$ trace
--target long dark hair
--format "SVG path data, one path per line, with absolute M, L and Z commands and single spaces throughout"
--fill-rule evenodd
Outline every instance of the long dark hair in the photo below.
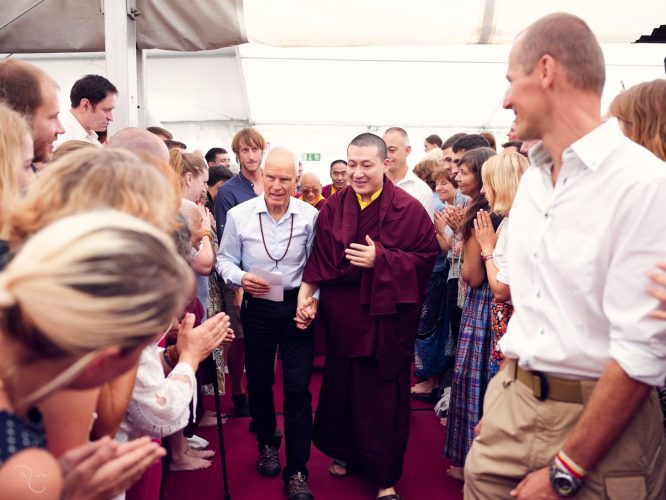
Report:
M 460 160 L 459 166 L 466 165 L 469 170 L 473 173 L 480 189 L 483 183 L 481 174 L 483 164 L 490 158 L 497 153 L 489 147 L 481 147 L 466 152 Z M 479 192 L 471 201 L 464 214 L 461 226 L 463 239 L 465 242 L 472 234 L 473 222 L 476 217 L 479 210 L 489 210 L 489 204 L 484 194 Z M 503 217 L 495 214 L 491 214 L 491 219 L 494 227 L 496 230 Z

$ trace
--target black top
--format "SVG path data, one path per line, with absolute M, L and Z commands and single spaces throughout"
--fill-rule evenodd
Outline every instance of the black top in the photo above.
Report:
M 41 413 L 35 407 L 28 412 L 27 418 L 23 418 L 13 413 L 4 410 L 0 410 L 0 465 L 4 464 L 12 455 L 29 448 L 39 448 L 46 449 L 47 444 L 44 426 Z

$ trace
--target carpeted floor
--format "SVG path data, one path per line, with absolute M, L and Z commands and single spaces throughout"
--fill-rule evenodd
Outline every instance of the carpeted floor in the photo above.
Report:
M 404 465 L 403 475 L 396 488 L 405 500 L 457 500 L 462 498 L 462 484 L 448 477 L 445 472 L 450 463 L 442 457 L 444 429 L 433 412 L 431 405 L 416 402 L 412 403 L 412 414 L 409 443 Z M 224 434 L 230 497 L 234 500 L 261 500 L 286 499 L 280 477 L 268 478 L 259 475 L 255 470 L 255 463 L 258 455 L 255 436 L 248 431 L 249 419 L 231 417 L 224 427 Z M 310 461 L 308 465 L 310 475 L 308 483 L 317 500 L 372 500 L 377 495 L 374 487 L 360 476 L 354 475 L 344 479 L 331 478 L 327 472 L 331 460 L 313 447 Z M 210 469 L 194 472 L 172 472 L 167 476 L 163 500 L 198 500 L 223 499 L 223 485 L 220 456 L 217 452 Z M 216 427 L 197 430 L 197 434 L 210 442 L 212 450 L 219 450 Z M 315 405 L 321 382 L 321 369 L 314 372 L 311 388 Z M 229 394 L 222 398 L 222 408 L 224 413 L 231 415 L 234 411 Z M 278 413 L 282 405 L 281 382 L 275 385 L 275 396 Z M 212 398 L 207 398 L 206 407 L 214 408 Z M 278 418 L 278 426 L 284 428 L 281 414 Z M 281 381 L 279 364 L 276 381 Z M 284 465 L 284 450 L 281 449 L 281 460 Z

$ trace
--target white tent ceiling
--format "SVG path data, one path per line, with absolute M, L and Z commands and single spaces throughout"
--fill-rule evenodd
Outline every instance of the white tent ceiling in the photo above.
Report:
M 185 49 L 220 47 L 247 39 L 258 42 L 199 52 L 146 51 L 146 101 L 151 122 L 160 122 L 193 148 L 227 147 L 236 129 L 247 124 L 256 125 L 275 144 L 286 144 L 301 152 L 321 152 L 321 164 L 311 166 L 324 172 L 326 163 L 341 155 L 350 137 L 355 133 L 398 125 L 406 127 L 413 139 L 416 161 L 424 137 L 434 132 L 444 137 L 456 131 L 486 129 L 496 132 L 501 143 L 513 113 L 502 109 L 508 44 L 478 45 L 478 41 L 508 43 L 519 30 L 548 11 L 544 3 L 522 0 L 452 2 L 391 0 L 340 0 L 334 3 L 299 0 L 266 1 L 244 0 L 178 2 L 166 0 L 130 0 L 142 14 L 136 18 L 137 46 Z M 68 109 L 67 95 L 72 83 L 86 73 L 107 74 L 104 53 L 71 53 L 103 42 L 104 25 L 98 2 L 87 0 L 0 0 L 0 27 L 31 5 L 38 5 L 12 24 L 0 29 L 0 52 L 24 52 L 35 43 L 42 43 L 41 52 L 52 52 L 59 47 L 67 53 L 43 54 L 16 54 L 42 67 L 61 84 L 61 108 Z M 666 21 L 666 7 L 663 0 L 635 0 L 629 17 L 626 2 L 560 0 L 556 7 L 583 16 L 604 42 L 608 74 L 604 106 L 625 85 L 663 77 L 664 44 L 627 44 Z M 86 27 L 96 29 L 94 36 L 77 38 Z M 35 29 L 31 17 L 49 25 Z M 74 26 L 61 32 L 60 22 L 70 26 Z

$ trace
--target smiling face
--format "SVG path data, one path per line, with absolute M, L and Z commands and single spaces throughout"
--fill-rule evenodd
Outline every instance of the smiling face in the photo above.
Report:
M 396 171 L 397 172 L 407 168 L 407 157 L 411 151 L 411 147 L 407 144 L 407 140 L 403 135 L 396 131 L 392 131 L 385 134 L 383 138 L 387 146 L 389 163 L 389 170 L 392 172 Z
M 348 180 L 347 165 L 341 162 L 332 165 L 330 171 L 330 175 L 332 183 L 336 190 L 340 190 L 348 185 Z
M 288 208 L 291 196 L 295 189 L 296 183 L 296 167 L 293 155 L 286 150 L 275 148 L 266 160 L 263 171 L 263 177 L 264 193 L 266 204 L 270 212 L 283 212 Z
M 455 194 L 456 190 L 455 186 L 445 178 L 441 178 L 436 181 L 436 185 L 435 190 L 437 194 L 440 201 L 445 202 L 452 204 L 455 198 Z
M 469 166 L 465 163 L 460 164 L 460 169 L 455 179 L 462 194 L 469 196 L 473 198 L 481 191 L 481 187 L 476 176 Z
M 543 92 L 539 83 L 539 76 L 536 67 L 528 73 L 519 60 L 521 47 L 520 39 L 514 45 L 510 53 L 507 73 L 506 77 L 509 83 L 509 87 L 506 92 L 503 103 L 504 109 L 512 109 L 515 114 L 515 136 L 522 140 L 540 139 L 542 135 L 541 124 L 546 111 Z
M 382 188 L 383 184 L 383 177 L 389 168 L 389 159 L 381 160 L 377 146 L 360 146 L 350 145 L 348 149 L 348 163 L 347 170 L 350 183 L 355 192 L 360 195 L 364 201 L 369 201 L 371 196 Z
M 316 175 L 310 173 L 306 173 L 302 175 L 300 183 L 300 190 L 303 200 L 311 204 L 315 204 L 321 195 L 322 188 L 321 183 Z

